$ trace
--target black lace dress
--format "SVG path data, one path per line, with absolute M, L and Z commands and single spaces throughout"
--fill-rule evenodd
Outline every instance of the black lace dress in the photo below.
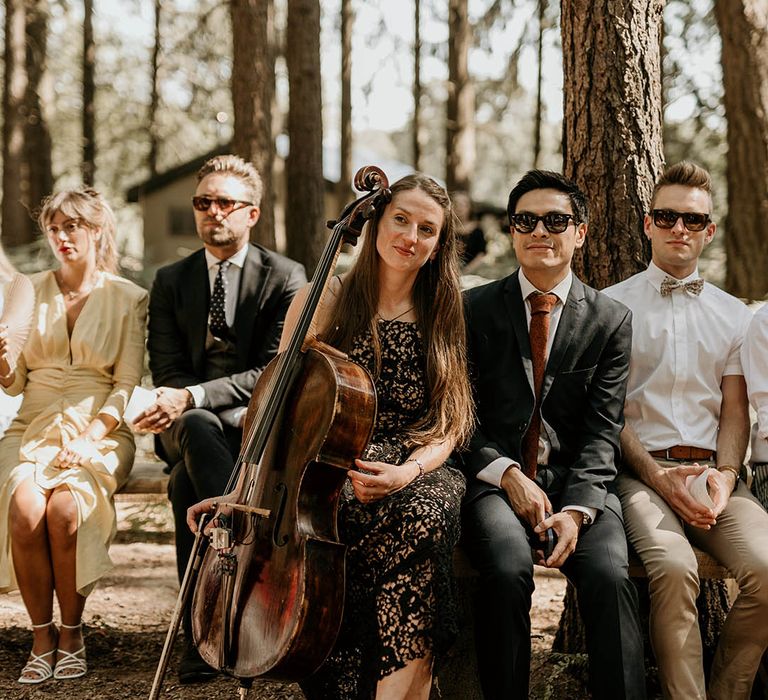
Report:
M 444 465 L 389 496 L 370 504 L 362 504 L 346 489 L 339 515 L 340 538 L 347 544 L 345 609 L 339 638 L 327 661 L 316 674 L 300 685 L 308 698 L 372 699 L 378 680 L 412 661 L 430 653 L 437 658 L 449 646 L 456 634 L 456 615 L 452 575 L 452 551 L 459 537 L 460 507 L 465 488 L 464 478 L 459 471 Z M 426 411 L 427 395 L 424 352 L 419 332 L 413 323 L 396 320 L 379 322 L 382 357 L 381 373 L 376 382 L 378 410 L 373 437 L 363 458 L 367 460 L 401 464 L 412 451 L 404 444 L 403 433 Z M 349 356 L 373 373 L 375 364 L 369 332 L 356 338 Z

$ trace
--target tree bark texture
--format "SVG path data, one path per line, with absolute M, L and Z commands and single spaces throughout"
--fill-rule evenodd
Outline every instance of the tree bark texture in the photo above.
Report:
M 154 7 L 154 40 L 151 61 L 151 73 L 150 77 L 151 87 L 150 100 L 147 117 L 149 140 L 148 165 L 151 176 L 157 174 L 157 169 L 159 146 L 159 138 L 157 120 L 157 113 L 159 105 L 159 66 L 162 37 L 161 33 L 162 7 L 162 0 L 155 0 Z
M 650 245 L 642 231 L 643 214 L 647 210 L 654 183 L 662 171 L 663 159 L 660 49 L 659 45 L 664 0 L 561 0 L 561 17 L 564 75 L 563 160 L 565 174 L 577 182 L 588 196 L 591 212 L 589 230 L 585 245 L 574 260 L 574 270 L 588 283 L 599 288 L 618 282 L 645 268 L 650 256 Z
M 90 185 L 94 184 L 96 147 L 95 142 L 95 47 L 93 29 L 93 0 L 83 0 L 84 15 L 83 32 L 82 77 L 83 84 L 82 93 L 83 98 L 82 109 L 82 179 L 85 184 Z
M 475 163 L 475 98 L 473 86 L 469 79 L 468 64 L 468 54 L 471 37 L 467 0 L 449 0 L 449 48 L 448 67 L 449 71 L 448 94 L 446 113 L 446 184 L 450 192 L 459 190 L 469 192 Z
M 3 194 L 1 210 L 3 243 L 7 248 L 28 243 L 34 239 L 37 227 L 31 216 L 43 197 L 51 192 L 53 181 L 51 163 L 51 141 L 45 120 L 39 93 L 43 88 L 46 54 L 48 9 L 47 0 L 28 2 L 21 0 L 7 0 L 5 4 L 5 63 L 3 99 Z
M 275 229 L 273 170 L 275 149 L 272 125 L 272 113 L 275 85 L 275 61 L 272 43 L 273 0 L 230 0 L 233 41 L 232 94 L 234 118 L 233 152 L 253 163 L 261 175 L 263 186 L 260 218 L 251 234 L 251 240 L 273 250 L 276 246 Z
M 352 146 L 353 142 L 352 121 L 351 86 L 352 64 L 352 36 L 354 21 L 354 13 L 351 0 L 342 0 L 341 7 L 341 100 L 340 123 L 340 170 L 338 186 L 338 208 L 340 212 L 350 200 L 352 193 Z
M 287 252 L 290 257 L 304 264 L 308 274 L 312 274 L 322 251 L 326 239 L 324 221 L 324 180 L 322 166 L 322 115 L 320 57 L 320 0 L 288 0 L 287 35 L 291 38 L 287 43 L 286 57 L 289 81 L 289 101 L 288 130 L 290 149 L 286 164 L 286 224 Z
M 726 223 L 725 249 L 727 258 L 726 287 L 731 294 L 748 299 L 763 299 L 768 293 L 768 238 L 765 231 L 768 218 L 768 0 L 718 0 L 714 6 L 722 42 L 722 63 L 728 146 L 727 162 L 728 208 Z
M 421 76 L 421 54 L 420 9 L 421 5 L 420 0 L 414 0 L 414 44 L 413 49 L 414 65 L 413 88 L 414 109 L 412 127 L 412 138 L 413 166 L 415 171 L 421 171 L 421 150 L 420 141 L 421 119 L 421 97 L 422 93 Z

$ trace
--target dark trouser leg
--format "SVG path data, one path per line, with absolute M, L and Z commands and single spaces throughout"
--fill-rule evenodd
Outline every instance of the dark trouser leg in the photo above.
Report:
M 528 696 L 531 648 L 530 635 L 530 614 L 531 598 L 534 587 L 532 555 L 524 527 L 512 510 L 504 494 L 500 492 L 487 492 L 465 506 L 463 521 L 463 541 L 473 565 L 478 569 L 480 576 L 475 619 L 475 634 L 479 674 L 484 696 L 490 700 L 511 699 L 525 700 Z
M 582 531 L 575 551 L 562 568 L 563 573 L 574 583 L 577 591 L 580 612 L 585 625 L 587 648 L 590 664 L 590 675 L 593 697 L 597 700 L 618 700 L 622 698 L 641 700 L 646 697 L 643 645 L 637 609 L 637 595 L 634 585 L 628 577 L 627 548 L 618 499 L 614 494 L 609 494 L 606 509 L 600 514 L 595 523 Z
M 160 438 L 168 459 L 173 466 L 168 489 L 174 516 L 178 577 L 182 580 L 195 539 L 186 523 L 186 512 L 189 507 L 206 498 L 223 494 L 230 477 L 240 445 L 241 431 L 222 424 L 215 414 L 205 409 L 193 409 L 184 413 Z M 189 605 L 183 618 L 185 633 L 189 634 Z

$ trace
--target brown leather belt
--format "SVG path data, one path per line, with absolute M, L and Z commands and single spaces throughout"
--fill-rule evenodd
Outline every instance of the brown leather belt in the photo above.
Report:
M 695 460 L 712 461 L 717 457 L 715 451 L 695 447 L 678 445 L 666 449 L 650 451 L 650 455 L 655 458 L 670 460 Z

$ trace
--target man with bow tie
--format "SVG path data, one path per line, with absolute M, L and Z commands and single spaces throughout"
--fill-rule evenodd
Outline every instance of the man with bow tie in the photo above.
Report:
M 626 425 L 622 433 L 623 467 L 617 479 L 628 538 L 640 557 L 648 574 L 651 597 L 650 633 L 665 698 L 691 700 L 748 699 L 768 636 L 768 516 L 739 478 L 749 436 L 748 402 L 739 351 L 752 315 L 742 302 L 699 278 L 698 259 L 715 234 L 709 173 L 693 163 L 683 162 L 669 168 L 655 186 L 643 227 L 652 244 L 652 261 L 646 270 L 604 291 L 633 310 L 633 340 L 625 414 Z M 741 590 L 724 624 L 706 689 L 696 602 L 699 589 L 697 562 L 691 544 L 709 553 L 734 573 Z M 690 481 L 704 472 L 711 501 L 703 504 L 688 488 Z
M 465 549 L 480 575 L 475 621 L 478 668 L 484 696 L 489 699 L 528 698 L 531 645 L 530 613 L 534 563 L 561 570 L 575 585 L 586 634 L 592 696 L 596 700 L 643 700 L 646 696 L 643 652 L 634 587 L 628 576 L 627 551 L 619 500 L 614 489 L 632 332 L 631 315 L 627 308 L 582 283 L 571 271 L 571 260 L 587 235 L 588 209 L 586 197 L 576 184 L 558 173 L 536 170 L 528 172 L 511 191 L 508 202 L 511 238 L 521 268 L 504 279 L 468 291 L 465 298 L 469 351 L 479 424 L 463 459 L 468 482 L 463 517 Z M 558 537 L 552 552 L 540 539 L 550 528 Z

